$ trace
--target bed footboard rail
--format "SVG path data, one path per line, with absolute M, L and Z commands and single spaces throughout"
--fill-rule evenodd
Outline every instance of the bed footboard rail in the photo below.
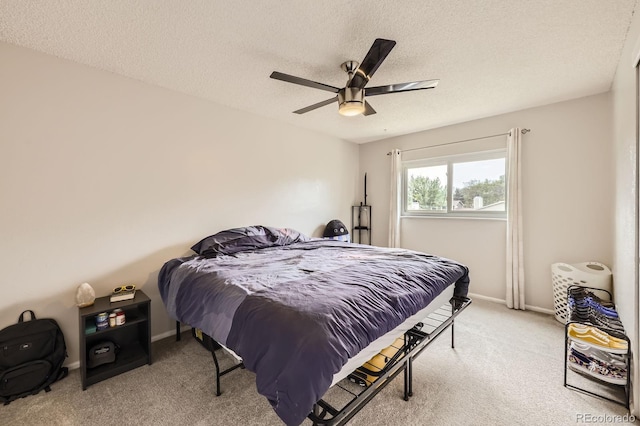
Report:
M 447 329 L 451 327 L 451 345 L 454 349 L 454 321 L 458 314 L 471 304 L 471 298 L 454 296 L 450 300 L 428 316 L 413 328 L 403 335 L 404 343 L 398 352 L 391 357 L 387 357 L 381 350 L 380 355 L 388 359 L 383 368 L 360 367 L 355 371 L 360 371 L 359 377 L 366 377 L 356 383 L 345 379 L 333 386 L 322 399 L 315 404 L 312 411 L 308 416 L 315 426 L 335 426 L 344 425 L 395 378 L 401 373 L 404 373 L 404 400 L 408 401 L 413 394 L 412 383 L 412 362 L 439 336 Z M 339 402 L 342 408 L 336 408 Z

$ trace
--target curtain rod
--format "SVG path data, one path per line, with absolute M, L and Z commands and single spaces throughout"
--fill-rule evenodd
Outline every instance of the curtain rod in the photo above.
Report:
M 433 145 L 428 146 L 409 149 L 400 151 L 401 153 L 430 148 L 442 146 L 447 145 L 460 143 L 478 140 L 496 137 L 501 136 L 510 135 L 510 132 L 503 133 L 475 138 L 444 143 Z M 526 134 L 532 130 L 526 128 L 521 130 L 521 134 Z M 388 152 L 387 155 L 391 155 L 391 152 Z

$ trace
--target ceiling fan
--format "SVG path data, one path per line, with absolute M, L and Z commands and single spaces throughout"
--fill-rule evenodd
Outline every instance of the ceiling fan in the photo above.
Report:
M 396 44 L 394 40 L 376 39 L 361 63 L 354 61 L 346 61 L 341 66 L 342 70 L 348 73 L 348 80 L 345 87 L 341 88 L 274 71 L 270 76 L 271 78 L 287 82 L 336 93 L 338 95 L 324 101 L 293 111 L 297 114 L 303 114 L 337 101 L 340 115 L 353 116 L 361 114 L 367 116 L 377 113 L 366 100 L 366 96 L 371 96 L 409 91 L 435 88 L 440 80 L 427 80 L 365 88 L 368 82 Z

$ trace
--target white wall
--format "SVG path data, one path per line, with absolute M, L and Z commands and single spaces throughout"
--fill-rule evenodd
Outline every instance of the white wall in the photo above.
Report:
M 618 309 L 628 335 L 632 339 L 634 358 L 634 415 L 640 415 L 640 373 L 638 353 L 640 352 L 639 301 L 637 273 L 637 252 L 638 236 L 636 203 L 638 199 L 637 186 L 637 154 L 636 130 L 638 113 L 636 105 L 636 80 L 634 67 L 640 53 L 640 16 L 635 14 L 627 36 L 627 41 L 624 47 L 612 88 L 613 110 L 613 141 L 615 148 L 615 193 L 614 210 L 615 218 L 614 241 L 614 284 Z
M 514 127 L 530 128 L 531 132 L 523 136 L 524 245 L 526 290 L 526 305 L 552 311 L 553 305 L 550 265 L 556 262 L 598 261 L 612 267 L 613 188 L 610 98 L 608 94 L 593 96 L 497 116 L 380 141 L 360 146 L 360 171 L 368 173 L 370 203 L 374 206 L 373 237 L 375 244 L 386 246 L 389 196 L 389 157 L 385 154 L 393 148 L 406 149 L 503 133 Z M 505 248 L 506 222 L 501 220 L 475 219 L 456 219 L 402 218 L 401 246 L 450 257 L 467 264 L 470 268 L 471 292 L 500 300 L 505 300 Z M 506 146 L 504 137 L 475 142 L 475 146 L 495 147 L 496 140 Z M 424 155 L 432 155 L 431 150 L 423 150 Z
M 330 219 L 349 217 L 357 180 L 358 145 L 233 110 L 191 97 L 17 47 L 0 43 L 0 256 L 2 267 L 0 310 L 0 328 L 16 322 L 21 310 L 33 309 L 39 317 L 53 317 L 63 326 L 71 363 L 78 360 L 78 326 L 75 290 L 80 283 L 89 281 L 99 296 L 107 295 L 114 286 L 134 282 L 152 298 L 152 335 L 158 335 L 173 329 L 174 325 L 167 316 L 157 289 L 157 273 L 166 260 L 191 253 L 189 247 L 203 237 L 229 227 L 260 224 L 293 228 L 318 237 Z

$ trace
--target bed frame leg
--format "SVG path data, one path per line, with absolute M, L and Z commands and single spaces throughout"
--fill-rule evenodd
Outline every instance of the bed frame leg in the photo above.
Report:
M 180 321 L 176 321 L 176 341 L 180 341 L 181 339 Z
M 216 396 L 220 396 L 222 392 L 221 391 L 221 377 L 239 368 L 245 368 L 243 363 L 241 362 L 223 370 L 221 370 L 216 354 L 216 350 L 213 346 L 210 350 L 214 364 L 215 368 L 216 390 Z M 214 345 L 218 343 L 208 336 L 206 336 Z
M 408 392 L 408 396 L 411 397 L 413 396 L 413 388 L 412 384 L 413 372 L 413 365 L 412 367 L 413 358 L 411 357 L 410 356 L 407 362 L 407 366 L 409 370 L 409 377 Z
M 407 401 L 409 400 L 408 389 L 408 381 L 409 379 L 408 374 L 409 374 L 408 370 L 408 366 L 409 365 L 405 364 L 404 375 L 404 394 L 403 398 L 406 402 Z
M 320 410 L 317 403 L 313 405 L 312 411 L 315 417 L 318 417 L 320 413 Z M 318 423 L 314 421 L 313 420 L 312 426 L 318 426 Z
M 412 357 L 408 356 L 405 361 L 404 376 L 404 400 L 407 401 L 409 400 L 409 397 L 413 396 L 412 389 Z M 406 333 L 404 337 L 405 341 L 405 346 L 407 353 L 409 347 L 410 339 Z
M 213 360 L 215 365 L 216 375 L 216 396 L 220 396 L 221 395 L 220 386 L 220 371 L 218 361 L 214 351 L 212 350 L 211 352 Z
M 454 321 L 452 321 L 451 324 L 451 348 L 455 349 L 454 332 Z

